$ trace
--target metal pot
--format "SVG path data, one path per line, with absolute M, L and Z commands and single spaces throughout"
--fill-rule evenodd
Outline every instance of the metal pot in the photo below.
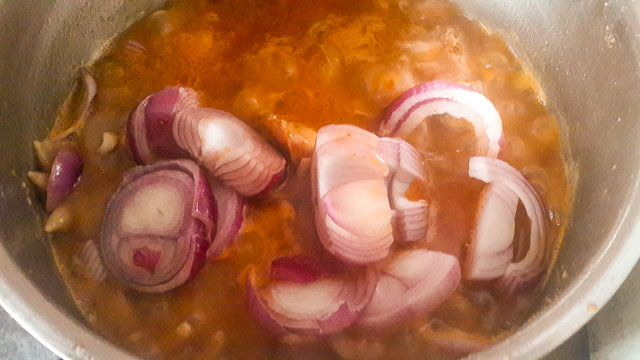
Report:
M 640 204 L 638 200 L 640 149 L 636 144 L 640 136 L 640 63 L 639 59 L 640 5 L 633 0 L 594 0 L 572 1 L 542 0 L 466 0 L 460 4 L 471 16 L 484 22 L 490 30 L 501 33 L 533 69 L 546 92 L 551 109 L 560 118 L 567 158 L 577 178 L 573 218 L 545 293 L 546 305 L 521 329 L 501 343 L 472 357 L 486 359 L 504 358 L 525 359 L 541 357 L 565 340 L 590 319 L 615 292 L 640 256 Z M 92 59 L 106 41 L 145 12 L 160 5 L 161 0 L 74 1 L 0 0 L 0 153 L 4 157 L 0 164 L 0 304 L 35 337 L 60 356 L 70 359 L 128 359 L 132 357 L 90 330 L 70 298 L 54 265 L 46 236 L 42 230 L 43 212 L 25 175 L 34 165 L 31 141 L 44 136 L 58 106 L 70 89 L 78 66 Z

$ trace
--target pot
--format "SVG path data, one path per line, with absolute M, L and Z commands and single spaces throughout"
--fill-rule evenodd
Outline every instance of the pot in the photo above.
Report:
M 635 264 L 640 254 L 640 204 L 639 198 L 640 160 L 640 82 L 640 4 L 632 0 L 586 0 L 582 1 L 530 0 L 466 0 L 459 3 L 473 17 L 480 20 L 492 31 L 500 33 L 534 71 L 548 97 L 551 110 L 560 118 L 566 157 L 575 181 L 575 198 L 572 218 L 556 264 L 545 291 L 545 305 L 522 328 L 498 345 L 470 357 L 481 359 L 531 359 L 543 356 L 564 341 L 589 320 L 610 298 Z M 31 141 L 44 137 L 58 106 L 72 87 L 78 67 L 94 58 L 106 41 L 148 11 L 161 5 L 161 0 L 73 1 L 0 1 L 0 154 L 4 155 L 0 167 L 0 304 L 29 332 L 59 356 L 69 359 L 133 359 L 129 355 L 91 330 L 73 303 L 54 265 L 47 237 L 43 231 L 43 212 L 33 189 L 26 178 L 26 172 L 35 166 Z

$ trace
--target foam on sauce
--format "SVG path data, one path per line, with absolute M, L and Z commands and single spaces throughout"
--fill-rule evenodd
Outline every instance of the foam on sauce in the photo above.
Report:
M 282 343 L 270 337 L 255 322 L 246 308 L 242 284 L 249 264 L 266 273 L 271 260 L 279 256 L 318 252 L 320 246 L 315 234 L 307 175 L 291 170 L 287 185 L 266 198 L 250 201 L 240 235 L 217 261 L 209 261 L 193 281 L 161 296 L 137 293 L 112 279 L 100 284 L 75 269 L 73 257 L 89 239 L 97 240 L 106 203 L 116 189 L 124 171 L 134 166 L 121 147 L 108 157 L 97 153 L 105 130 L 121 135 L 129 112 L 142 98 L 167 86 L 181 85 L 193 87 L 201 95 L 203 106 L 225 110 L 250 123 L 283 152 L 293 148 L 291 167 L 302 157 L 295 146 L 313 145 L 313 130 L 332 123 L 353 124 L 375 132 L 382 111 L 394 98 L 413 85 L 437 79 L 463 83 L 483 93 L 493 102 L 502 117 L 505 139 L 502 158 L 522 172 L 536 187 L 550 216 L 551 238 L 559 244 L 571 207 L 556 118 L 547 111 L 539 85 L 500 37 L 488 33 L 445 1 L 329 0 L 321 1 L 177 0 L 147 16 L 124 32 L 91 68 L 99 87 L 91 113 L 82 130 L 79 146 L 86 163 L 80 182 L 67 201 L 75 215 L 72 229 L 52 240 L 56 261 L 72 295 L 90 323 L 99 333 L 141 357 L 171 359 L 339 359 L 327 340 L 298 344 Z M 523 323 L 541 301 L 535 292 L 501 303 L 488 294 L 485 285 L 464 284 L 438 311 L 384 334 L 366 334 L 353 329 L 330 340 L 345 359 L 453 357 L 425 339 L 441 336 L 464 345 L 495 342 Z M 424 247 L 464 257 L 482 184 L 467 177 L 468 157 L 475 152 L 473 128 L 464 121 L 439 115 L 414 131 L 408 140 L 425 155 L 429 184 L 413 184 L 407 194 L 413 198 L 427 198 L 438 209 L 433 241 Z M 75 111 L 63 108 L 53 133 L 63 129 Z M 526 216 L 518 216 L 519 226 L 526 227 Z

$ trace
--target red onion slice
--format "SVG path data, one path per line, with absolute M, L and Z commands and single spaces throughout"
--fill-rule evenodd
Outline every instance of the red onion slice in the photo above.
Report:
M 477 212 L 475 230 L 473 231 L 464 266 L 464 278 L 470 280 L 489 280 L 500 277 L 504 274 L 513 257 L 513 243 L 515 228 L 515 218 L 518 202 L 517 196 L 507 187 L 501 183 L 492 183 L 483 190 Z
M 179 112 L 173 125 L 173 134 L 178 145 L 187 151 L 215 176 L 218 181 L 232 188 L 243 196 L 254 196 L 265 192 L 276 186 L 283 177 L 286 163 L 283 157 L 246 124 L 228 113 L 218 110 L 203 108 L 192 108 Z
M 518 262 L 508 264 L 504 274 L 497 282 L 497 289 L 505 295 L 510 295 L 524 288 L 534 285 L 540 278 L 545 269 L 547 232 L 543 204 L 532 185 L 514 168 L 502 160 L 484 157 L 471 157 L 469 164 L 469 176 L 483 181 L 487 183 L 498 183 L 507 188 L 520 199 L 531 222 L 531 227 L 529 243 L 529 248 L 524 258 Z
M 388 175 L 388 168 L 377 154 L 377 137 L 357 127 L 348 125 L 329 125 L 319 130 L 312 161 L 312 184 L 315 208 L 316 230 L 321 242 L 328 251 L 344 261 L 359 264 L 366 264 L 380 260 L 387 256 L 393 240 L 393 231 L 391 223 L 392 214 L 384 178 Z
M 213 181 L 209 181 L 217 207 L 217 231 L 207 254 L 207 258 L 215 259 L 221 255 L 224 250 L 233 242 L 241 227 L 243 220 L 244 200 L 239 194 L 230 188 Z
M 145 98 L 131 113 L 127 122 L 125 138 L 129 152 L 134 161 L 140 164 L 148 164 L 158 159 L 188 158 L 188 154 L 176 144 L 172 127 L 177 112 L 184 109 L 199 107 L 198 95 L 193 89 L 185 87 L 168 87 Z
M 423 164 L 423 159 L 416 149 L 404 140 L 395 138 L 380 138 L 377 148 L 378 154 L 390 168 L 390 174 L 388 178 L 388 194 L 390 204 L 394 211 L 393 218 L 394 240 L 402 242 L 413 242 L 425 239 L 427 234 L 428 203 L 424 200 L 412 201 L 405 196 L 412 182 L 417 180 L 426 181 L 426 175 Z
M 319 177 L 318 190 L 321 194 L 325 194 L 330 191 L 348 183 L 359 181 L 368 180 L 384 179 L 389 174 L 389 168 L 378 156 L 374 148 L 365 143 L 350 137 L 344 137 L 329 142 L 325 142 L 321 145 L 317 146 L 314 154 L 318 164 L 317 165 L 323 172 L 332 175 Z
M 58 151 L 53 163 L 47 187 L 47 196 L 46 207 L 48 211 L 52 211 L 63 202 L 66 197 L 71 193 L 79 178 L 83 169 L 84 161 L 78 152 L 72 148 L 63 148 Z
M 382 270 L 374 295 L 357 322 L 365 328 L 382 329 L 399 323 L 408 319 L 434 310 L 454 292 L 460 281 L 461 276 L 459 263 L 456 257 L 448 254 L 420 249 L 401 252 Z
M 321 277 L 311 282 L 275 281 L 260 291 L 256 289 L 254 275 L 250 273 L 246 283 L 248 301 L 251 311 L 258 322 L 275 336 L 283 337 L 288 335 L 321 336 L 332 334 L 351 326 L 357 319 L 359 314 L 364 308 L 371 298 L 377 281 L 377 275 L 374 269 L 368 269 L 355 280 L 347 280 L 337 277 Z
M 501 148 L 500 141 L 502 134 L 502 123 L 499 113 L 491 102 L 483 95 L 463 85 L 442 81 L 434 81 L 419 85 L 407 91 L 392 103 L 385 112 L 379 132 L 384 136 L 408 136 L 424 119 L 434 115 L 445 114 L 464 119 L 472 123 L 477 136 L 484 134 L 488 140 L 484 154 L 490 157 L 497 157 Z
M 119 280 L 138 291 L 156 293 L 170 290 L 190 280 L 203 265 L 210 243 L 212 234 L 215 230 L 216 212 L 215 200 L 204 174 L 196 164 L 189 160 L 175 160 L 173 161 L 161 161 L 148 166 L 139 166 L 126 173 L 120 186 L 109 202 L 102 225 L 101 242 L 101 250 L 107 269 Z

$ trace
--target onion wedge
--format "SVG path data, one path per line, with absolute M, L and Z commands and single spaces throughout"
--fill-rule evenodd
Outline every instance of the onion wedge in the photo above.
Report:
M 515 216 L 519 199 L 511 190 L 501 183 L 491 183 L 483 190 L 476 216 L 476 225 L 472 235 L 464 266 L 464 278 L 468 280 L 489 280 L 500 277 L 504 274 L 513 257 L 513 243 L 515 228 Z
M 209 181 L 216 203 L 217 209 L 217 223 L 215 236 L 209 249 L 207 254 L 207 258 L 214 259 L 220 256 L 224 250 L 233 242 L 241 227 L 243 221 L 244 199 L 236 192 L 230 188 L 214 181 Z
M 450 296 L 456 290 L 461 278 L 460 267 L 456 257 L 448 254 L 420 249 L 400 252 L 381 272 L 376 289 L 370 303 L 366 307 L 357 324 L 365 328 L 382 329 L 434 310 Z
M 426 200 L 411 201 L 407 198 L 406 193 L 413 181 L 426 181 L 426 175 L 423 165 L 423 159 L 416 149 L 404 140 L 396 138 L 380 138 L 377 149 L 379 155 L 389 167 L 390 171 L 388 178 L 388 195 L 391 206 L 394 211 L 393 218 L 394 240 L 401 242 L 413 242 L 425 239 L 427 234 L 428 205 Z
M 125 137 L 128 151 L 132 159 L 140 164 L 149 164 L 159 159 L 165 159 L 188 158 L 188 153 L 178 146 L 175 141 L 172 126 L 177 112 L 184 109 L 198 107 L 199 103 L 198 95 L 193 89 L 186 87 L 168 87 L 145 98 L 130 114 L 125 131 Z
M 170 290 L 190 280 L 202 267 L 215 229 L 216 215 L 216 207 L 213 195 L 204 174 L 196 164 L 189 160 L 158 161 L 152 165 L 137 167 L 126 173 L 120 186 L 109 202 L 103 221 L 100 243 L 101 252 L 107 269 L 117 279 L 136 290 L 143 292 L 158 293 Z
M 492 103 L 483 95 L 463 85 L 444 81 L 434 81 L 422 84 L 410 89 L 390 104 L 383 116 L 379 132 L 383 136 L 395 136 L 404 137 L 408 135 L 423 121 L 430 116 L 444 114 L 459 118 L 463 118 L 472 123 L 477 137 L 482 137 L 479 141 L 482 154 L 491 157 L 497 157 L 501 147 L 500 143 L 503 135 L 501 117 Z
M 228 113 L 219 110 L 204 108 L 190 108 L 179 112 L 173 125 L 173 134 L 178 146 L 184 149 L 213 175 L 218 182 L 230 187 L 243 196 L 255 196 L 266 192 L 279 184 L 284 176 L 286 164 L 285 159 L 253 130 L 246 124 Z
M 386 257 L 393 241 L 392 214 L 387 192 L 385 179 L 389 172 L 388 167 L 377 154 L 378 138 L 373 134 L 351 125 L 330 125 L 319 129 L 312 162 L 312 184 L 315 208 L 316 226 L 317 233 L 324 247 L 335 256 L 349 263 L 366 264 L 381 260 Z
M 275 336 L 279 337 L 294 336 L 323 336 L 335 333 L 348 327 L 355 323 L 360 313 L 371 299 L 377 280 L 377 272 L 372 269 L 366 269 L 356 280 L 349 280 L 334 276 L 323 276 L 307 282 L 277 281 L 272 282 L 263 289 L 258 289 L 255 284 L 255 274 L 251 271 L 246 281 L 247 300 L 251 311 L 258 322 Z
M 469 176 L 491 184 L 498 183 L 513 194 L 504 197 L 518 198 L 522 203 L 531 222 L 531 227 L 528 251 L 522 260 L 510 263 L 496 284 L 498 291 L 507 296 L 525 288 L 530 287 L 538 283 L 545 269 L 547 261 L 546 251 L 547 243 L 547 227 L 543 203 L 533 187 L 520 172 L 502 160 L 485 157 L 472 157 L 469 162 Z M 477 238 L 476 241 L 495 241 L 494 238 Z M 490 245 L 476 244 L 476 250 Z M 512 204 L 514 200 L 509 200 Z

